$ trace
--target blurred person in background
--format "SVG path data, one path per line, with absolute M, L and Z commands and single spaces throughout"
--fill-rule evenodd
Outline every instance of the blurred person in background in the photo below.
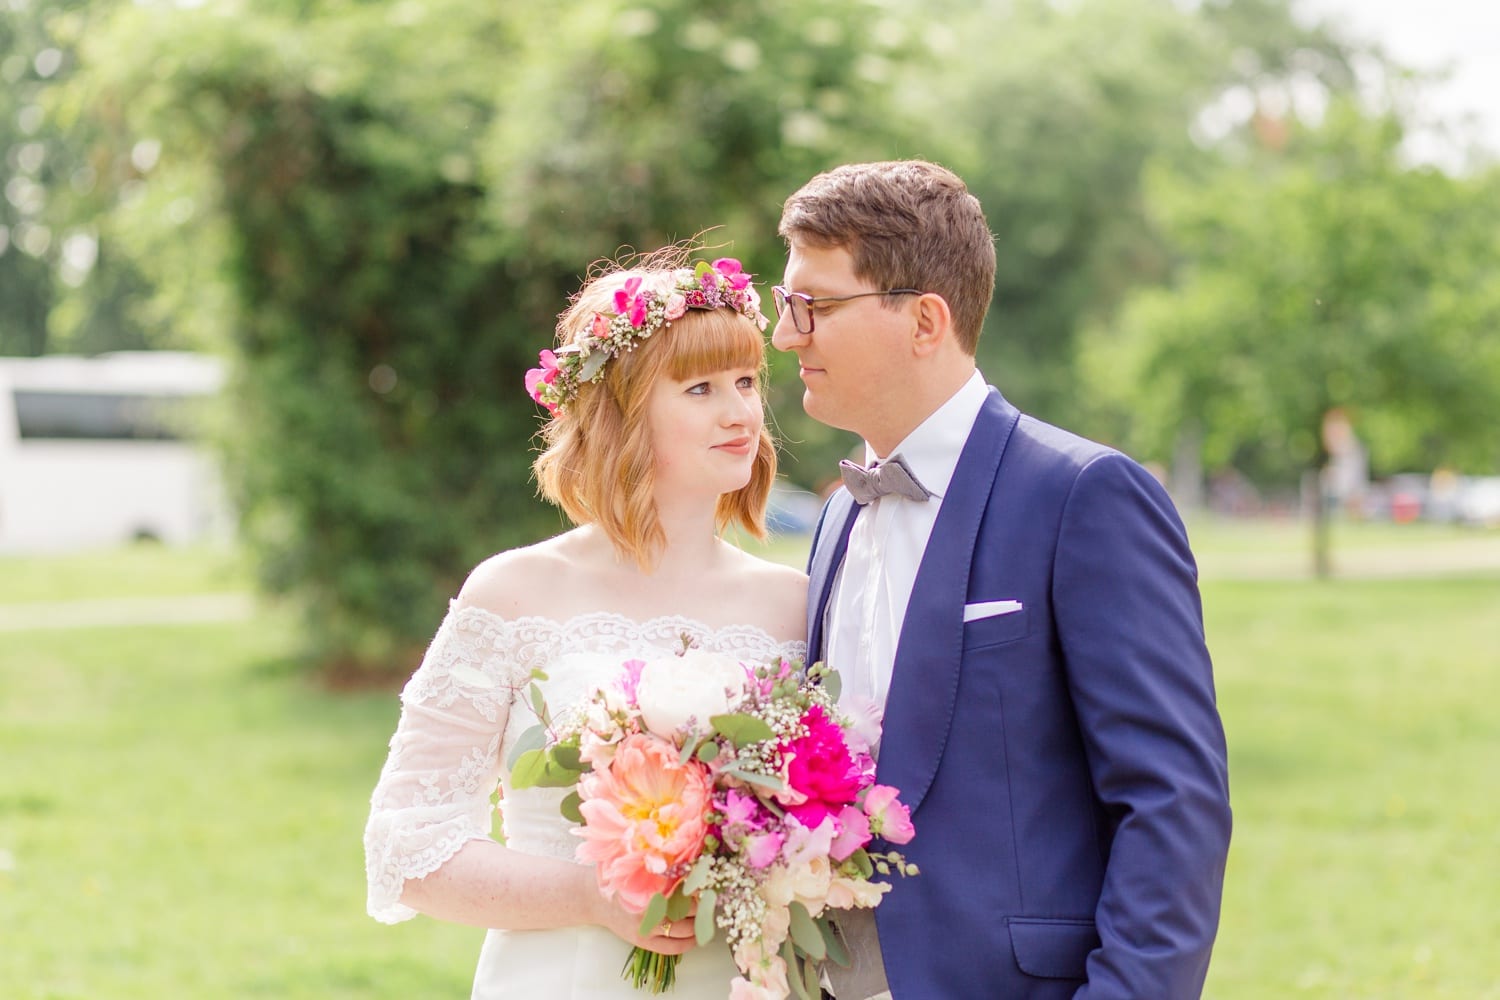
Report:
M 1157 479 L 1126 456 L 1020 413 L 976 371 L 976 347 L 995 284 L 995 244 L 981 207 L 956 175 L 929 162 L 846 165 L 816 177 L 785 201 L 780 231 L 790 247 L 772 343 L 798 356 L 808 415 L 863 437 L 866 465 L 844 462 L 844 483 L 823 510 L 810 560 L 809 653 L 841 673 L 845 707 L 878 746 L 877 782 L 898 787 L 918 834 L 903 850 L 922 875 L 900 882 L 876 911 L 854 911 L 841 924 L 855 967 L 827 967 L 836 997 L 1176 1000 L 1200 996 L 1217 927 L 1231 822 L 1225 744 L 1205 641 L 1195 565 L 1182 523 Z

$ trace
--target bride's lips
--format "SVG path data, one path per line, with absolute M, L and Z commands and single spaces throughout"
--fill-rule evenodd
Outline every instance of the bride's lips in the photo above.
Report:
M 752 445 L 752 438 L 748 436 L 743 436 L 718 445 L 714 446 L 716 450 L 726 451 L 732 454 L 741 455 L 748 454 Z

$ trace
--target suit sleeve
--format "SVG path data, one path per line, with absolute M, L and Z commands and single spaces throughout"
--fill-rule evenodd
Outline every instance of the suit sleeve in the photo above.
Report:
M 1200 996 L 1216 931 L 1231 824 L 1224 735 L 1216 705 L 1210 658 L 1205 641 L 1196 569 L 1181 522 L 1164 490 L 1143 468 L 1113 452 L 1083 466 L 1063 507 L 1056 557 L 1053 603 L 1066 672 L 1097 799 L 1104 811 L 1109 847 L 1096 921 L 1102 945 L 1087 960 L 1087 985 L 1077 993 L 1078 1000 L 1151 997 L 1175 1000 Z

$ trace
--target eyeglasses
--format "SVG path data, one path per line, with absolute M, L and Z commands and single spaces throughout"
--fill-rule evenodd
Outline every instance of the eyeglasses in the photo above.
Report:
M 815 329 L 812 307 L 815 303 L 830 302 L 842 302 L 869 296 L 924 294 L 921 290 L 908 288 L 873 291 L 841 296 L 823 296 L 815 297 L 799 292 L 791 291 L 781 286 L 772 286 L 774 308 L 778 318 L 789 309 L 795 329 L 803 335 L 811 335 Z

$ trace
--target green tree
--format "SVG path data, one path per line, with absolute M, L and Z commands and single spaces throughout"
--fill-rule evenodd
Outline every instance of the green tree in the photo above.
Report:
M 263 13 L 229 22 L 209 12 L 129 9 L 90 45 L 93 71 L 71 98 L 114 130 L 113 148 L 161 147 L 142 192 L 118 210 L 152 235 L 133 236 L 140 248 L 180 243 L 212 264 L 229 309 L 225 332 L 234 358 L 229 466 L 244 526 L 269 588 L 301 603 L 320 662 L 356 669 L 406 669 L 466 569 L 488 553 L 557 530 L 560 516 L 534 501 L 525 450 L 539 414 L 520 386 L 571 291 L 596 257 L 689 237 L 709 226 L 756 270 L 780 267 L 774 225 L 784 193 L 842 150 L 858 150 L 879 121 L 874 101 L 831 102 L 820 93 L 861 94 L 846 51 L 864 47 L 877 7 L 855 0 L 807 13 L 791 3 L 710 10 L 679 0 L 636 5 L 600 1 L 558 10 L 476 11 L 471 4 L 325 5 L 294 17 Z M 167 208 L 186 197 L 193 210 L 145 217 L 139 205 Z M 155 260 L 151 276 L 172 285 L 163 265 L 179 255 Z M 766 61 L 766 45 L 779 47 L 781 62 Z
M 1484 471 L 1500 461 L 1492 420 L 1500 401 L 1500 285 L 1493 276 L 1500 259 L 1500 174 L 1454 177 L 1434 168 L 1406 166 L 1399 152 L 1403 131 L 1393 116 L 1369 116 L 1347 101 L 1334 104 L 1321 127 L 1290 126 L 1284 147 L 1247 154 L 1200 179 L 1164 172 L 1152 193 L 1180 263 L 1171 285 L 1137 292 L 1093 347 L 1094 390 L 1134 417 L 1134 442 L 1144 455 L 1166 460 L 1187 427 L 1210 471 L 1254 462 L 1264 475 L 1314 484 L 1314 569 L 1321 576 L 1331 572 L 1325 503 L 1319 474 L 1329 458 L 1320 428 L 1332 409 L 1345 412 L 1368 441 L 1375 469 L 1429 468 L 1440 462 Z

